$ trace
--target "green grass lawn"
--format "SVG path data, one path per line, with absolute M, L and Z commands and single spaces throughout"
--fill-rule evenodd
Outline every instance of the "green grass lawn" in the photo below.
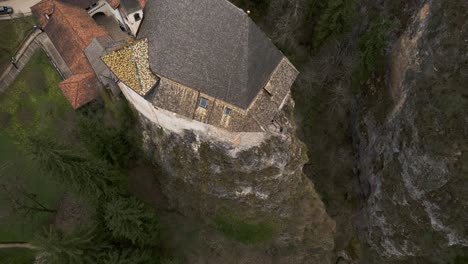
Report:
M 6 64 L 8 64 L 11 58 L 20 44 L 21 42 L 31 29 L 36 22 L 33 16 L 24 17 L 8 20 L 0 20 L 0 31 L 2 35 L 0 39 L 0 70 L 2 70 Z
M 0 249 L 0 259 L 2 264 L 32 264 L 34 260 L 34 254 L 35 253 L 30 250 L 26 249 L 12 249 L 4 250 Z
M 42 51 L 38 51 L 33 56 L 25 68 L 4 95 L 0 95 L 0 123 L 3 124 L 5 132 L 17 141 L 23 142 L 26 136 L 32 133 L 46 133 L 53 136 L 62 139 L 67 136 L 67 132 L 73 124 L 73 120 L 75 113 L 59 88 L 58 83 L 62 80 L 56 71 L 51 65 L 47 57 Z
M 37 231 L 42 231 L 43 227 L 51 220 L 52 214 L 44 212 L 28 212 L 21 210 L 17 211 L 12 205 L 10 192 L 5 191 L 5 187 L 11 190 L 16 190 L 17 186 L 36 196 L 36 200 L 49 208 L 55 208 L 58 200 L 64 189 L 50 177 L 39 170 L 36 165 L 27 159 L 13 142 L 13 140 L 0 133 L 0 144 L 2 147 L 0 153 L 0 164 L 9 164 L 9 166 L 0 172 L 0 186 L 2 190 L 0 194 L 0 242 L 24 241 L 29 242 Z
M 36 200 L 48 208 L 55 209 L 58 201 L 65 189 L 49 175 L 40 170 L 37 165 L 25 155 L 24 149 L 27 136 L 36 133 L 45 133 L 63 139 L 67 136 L 66 132 L 73 119 L 74 112 L 66 99 L 58 87 L 61 78 L 49 62 L 47 57 L 42 51 L 38 51 L 8 90 L 0 96 L 0 168 L 4 167 L 0 172 L 0 185 L 2 189 L 0 193 L 0 242 L 23 241 L 28 242 L 32 240 L 37 232 L 41 231 L 50 224 L 54 214 L 45 212 L 29 212 L 15 209 L 11 200 L 12 194 L 4 190 L 5 186 L 11 190 L 18 187 L 35 196 Z M 29 250 L 9 249 L 0 251 L 0 263 L 29 263 L 34 253 Z
M 68 214 L 67 205 L 62 198 L 64 193 L 80 195 L 87 191 L 89 186 L 98 181 L 89 180 L 89 184 L 74 180 L 73 176 L 79 179 L 80 171 L 72 165 L 81 166 L 84 175 L 89 175 L 116 178 L 115 185 L 122 184 L 120 191 L 126 191 L 125 180 L 120 178 L 139 163 L 140 144 L 133 112 L 128 106 L 125 100 L 105 100 L 84 107 L 78 111 L 74 111 L 58 86 L 61 79 L 50 63 L 43 51 L 37 51 L 12 85 L 0 97 L 0 188 L 4 185 L 11 189 L 0 190 L 0 242 L 34 242 L 35 235 L 52 225 L 56 228 L 67 227 L 71 232 L 76 227 L 82 227 L 82 222 L 76 222 L 74 215 Z M 26 189 L 28 197 L 33 197 L 48 209 L 54 210 L 60 208 L 59 217 L 54 218 L 55 213 L 34 210 L 25 216 L 24 211 L 16 210 L 11 197 L 23 194 Z M 0 251 L 0 264 L 4 259 L 13 260 L 12 264 L 27 263 L 34 252 L 8 249 Z M 55 152 L 39 152 L 50 149 L 48 145 L 34 145 L 35 141 L 47 137 L 48 141 L 64 147 Z M 90 195 L 75 198 L 89 198 L 82 207 L 90 207 L 92 211 L 100 200 Z M 58 157 L 49 164 L 58 164 L 55 168 L 38 162 L 45 156 L 51 159 Z M 95 221 L 92 213 L 84 220 Z M 64 152 L 73 153 L 68 156 Z M 69 205 L 74 206 L 73 200 Z

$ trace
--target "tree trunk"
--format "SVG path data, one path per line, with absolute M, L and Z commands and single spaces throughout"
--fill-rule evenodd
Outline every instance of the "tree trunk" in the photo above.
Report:
M 4 243 L 0 243 L 0 249 L 17 248 L 25 248 L 33 250 L 38 249 L 38 247 L 33 245 L 29 243 L 23 242 L 6 242 Z

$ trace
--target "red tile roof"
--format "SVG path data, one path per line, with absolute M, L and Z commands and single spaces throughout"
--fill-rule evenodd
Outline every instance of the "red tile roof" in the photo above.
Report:
M 120 6 L 120 0 L 106 0 L 111 7 L 115 9 Z M 147 0 L 138 0 L 139 3 L 142 8 L 144 8 L 145 5 Z
M 87 8 L 94 4 L 98 2 L 98 0 L 58 0 L 64 3 L 69 4 L 82 8 Z
M 83 73 L 81 74 L 76 74 L 61 82 L 59 86 L 62 91 L 71 104 L 74 109 L 76 109 L 96 99 L 99 95 L 97 88 L 101 86 L 94 73 Z
M 55 0 L 43 0 L 32 8 L 33 12 L 40 22 L 49 37 L 71 71 L 74 75 L 61 83 L 60 87 L 75 109 L 96 98 L 98 94 L 95 89 L 100 85 L 89 62 L 84 53 L 85 47 L 96 37 L 108 35 L 107 31 L 102 27 L 98 26 L 85 10 L 81 8 Z M 45 19 L 45 14 L 49 14 L 49 19 Z
M 120 5 L 120 0 L 107 0 L 108 4 L 113 8 L 115 9 L 116 8 Z
M 54 1 L 50 0 L 42 0 L 42 1 L 31 7 L 32 12 L 34 15 L 38 20 L 41 26 L 44 27 L 47 25 L 48 21 L 47 17 L 46 19 L 46 14 L 48 15 L 53 13 L 54 9 Z

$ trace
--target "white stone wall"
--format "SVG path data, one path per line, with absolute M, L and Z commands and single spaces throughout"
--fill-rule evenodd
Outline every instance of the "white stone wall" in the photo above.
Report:
M 122 25 L 127 24 L 125 20 L 118 9 L 114 9 L 104 0 L 99 0 L 99 1 L 95 7 L 88 10 L 89 15 L 92 16 L 100 12 L 104 13 L 107 16 L 113 16 L 116 21 L 121 23 Z
M 155 108 L 152 104 L 134 91 L 122 82 L 119 82 L 118 85 L 129 102 L 133 105 L 136 110 L 151 121 L 168 131 L 179 134 L 183 134 L 185 130 L 189 130 L 199 137 L 208 140 L 222 142 L 230 144 L 233 148 L 231 154 L 235 155 L 240 151 L 248 149 L 255 146 L 259 146 L 263 142 L 269 137 L 269 133 L 259 132 L 231 132 L 217 127 L 184 117 L 175 113 L 159 108 Z
M 143 17 L 143 10 L 139 10 L 139 11 L 134 12 L 127 15 L 125 19 L 125 22 L 129 28 L 131 32 L 135 37 L 137 33 L 142 21 Z M 135 15 L 139 15 L 140 16 L 140 20 L 136 21 L 135 19 Z

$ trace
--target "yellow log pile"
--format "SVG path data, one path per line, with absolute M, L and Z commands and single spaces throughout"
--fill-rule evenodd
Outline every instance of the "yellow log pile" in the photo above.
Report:
M 148 53 L 148 43 L 146 39 L 129 44 L 129 45 L 109 53 L 101 58 L 104 62 L 121 81 L 141 95 L 145 95 L 154 85 L 158 78 L 153 74 L 149 68 Z

